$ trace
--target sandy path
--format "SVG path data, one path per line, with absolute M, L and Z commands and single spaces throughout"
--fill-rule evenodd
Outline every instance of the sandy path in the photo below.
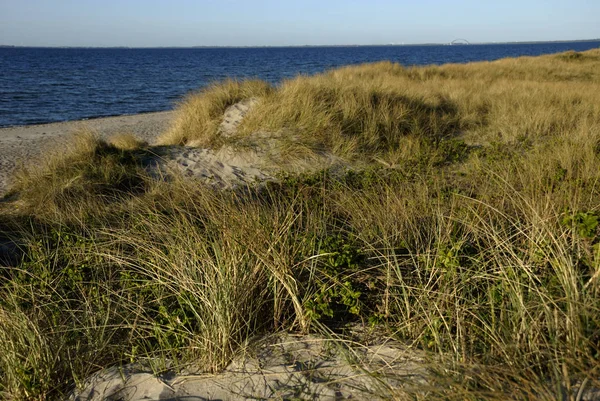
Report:
M 151 143 L 159 134 L 165 130 L 173 115 L 171 111 L 93 119 L 89 120 L 64 122 L 38 125 L 4 128 L 0 128 L 0 197 L 6 190 L 14 170 L 23 163 L 30 163 L 50 148 L 58 146 L 73 132 L 83 128 L 87 128 L 97 132 L 99 136 L 106 138 L 116 133 L 132 133 L 140 139 Z

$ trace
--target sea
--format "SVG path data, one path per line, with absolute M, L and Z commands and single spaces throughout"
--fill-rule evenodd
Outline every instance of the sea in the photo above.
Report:
M 213 82 L 227 79 L 259 78 L 275 84 L 300 74 L 310 75 L 340 66 L 388 60 L 407 66 L 452 63 L 463 63 L 521 56 L 534 56 L 571 50 L 582 51 L 600 47 L 600 41 L 575 42 L 450 45 L 295 47 L 217 48 L 44 48 L 0 47 L 0 127 L 25 125 L 171 110 L 191 91 L 196 91 Z

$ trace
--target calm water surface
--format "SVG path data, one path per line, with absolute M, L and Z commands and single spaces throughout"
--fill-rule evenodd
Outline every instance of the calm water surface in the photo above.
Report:
M 600 47 L 600 42 L 575 42 L 567 43 L 511 44 L 446 46 L 373 46 L 345 47 L 264 48 L 134 49 L 118 49 L 0 48 L 0 126 L 23 125 L 164 110 L 171 109 L 186 93 L 227 77 L 236 78 L 256 77 L 275 83 L 298 74 L 312 74 L 343 65 L 389 60 L 406 65 L 461 63 L 527 55 L 532 56 L 571 50 L 581 51 Z

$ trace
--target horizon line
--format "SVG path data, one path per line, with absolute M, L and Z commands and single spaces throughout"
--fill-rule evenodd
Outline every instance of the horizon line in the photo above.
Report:
M 396 46 L 400 47 L 405 46 L 462 46 L 479 45 L 502 44 L 525 44 L 548 43 L 600 42 L 600 38 L 592 38 L 590 39 L 558 40 L 511 41 L 472 42 L 454 44 L 450 42 L 401 43 L 357 44 L 320 44 L 312 45 L 308 44 L 302 45 L 203 45 L 181 46 L 174 45 L 172 46 L 127 46 L 121 45 L 105 46 L 67 45 L 55 45 L 51 46 L 35 45 L 19 45 L 1 44 L 0 48 L 50 48 L 99 49 L 185 49 L 208 48 L 294 48 L 317 47 L 357 47 Z

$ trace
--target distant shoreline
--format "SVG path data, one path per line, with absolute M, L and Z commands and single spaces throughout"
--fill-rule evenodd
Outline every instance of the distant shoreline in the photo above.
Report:
M 218 49 L 225 48 L 242 49 L 246 48 L 250 49 L 273 48 L 317 48 L 340 47 L 387 47 L 396 46 L 400 47 L 421 46 L 446 46 L 452 42 L 439 43 L 407 43 L 369 44 L 330 44 L 308 45 L 258 45 L 238 46 L 234 45 L 228 46 L 209 45 L 187 46 L 151 46 L 147 47 L 125 46 L 36 46 L 14 45 L 0 45 L 0 49 L 5 48 L 13 48 L 52 49 L 152 49 Z M 517 41 L 495 42 L 472 42 L 463 45 L 498 45 L 541 44 L 566 43 L 579 43 L 600 42 L 600 37 L 593 39 L 561 40 L 539 41 Z

